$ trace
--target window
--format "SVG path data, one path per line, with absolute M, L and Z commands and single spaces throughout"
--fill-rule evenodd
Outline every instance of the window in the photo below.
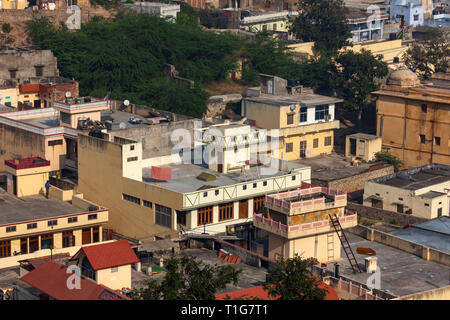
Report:
M 155 223 L 159 225 L 171 228 L 172 223 L 171 218 L 172 212 L 171 208 L 156 204 L 155 207 Z
M 397 199 L 402 201 L 404 199 L 400 197 Z
M 43 75 L 43 70 L 44 66 L 40 65 L 36 66 L 35 67 L 35 71 L 36 77 L 42 77 Z
M 418 21 L 419 19 L 419 15 L 413 15 L 414 21 Z
M 287 124 L 290 125 L 294 123 L 294 114 L 288 114 L 287 117 Z
M 78 217 L 69 217 L 68 219 L 68 223 L 73 223 L 78 221 Z
M 205 225 L 203 224 L 208 224 L 212 223 L 212 219 L 213 207 L 211 206 L 207 207 L 200 208 L 197 210 L 198 220 L 198 226 Z
M 52 220 L 48 221 L 48 226 L 53 226 L 57 225 L 57 220 Z
M 138 198 L 125 194 L 123 194 L 123 199 L 137 204 L 140 205 L 140 198 Z
M 422 104 L 421 107 L 421 109 L 423 113 L 427 113 L 427 105 L 426 104 Z
M 33 229 L 37 228 L 37 223 L 29 223 L 31 224 L 27 224 L 27 229 L 30 230 L 28 229 Z
M 100 236 L 99 227 L 93 227 L 92 229 L 93 239 L 93 243 L 99 242 L 100 240 Z
M 424 205 L 428 207 L 429 207 L 429 204 L 425 203 Z
M 97 219 L 97 214 L 92 214 L 88 215 L 88 220 L 93 220 Z
M 257 183 L 253 183 L 253 188 L 256 188 L 257 187 Z
M 286 152 L 292 152 L 293 150 L 293 143 L 287 143 L 286 146 Z
M 273 25 L 273 30 L 276 31 L 277 29 L 277 25 L 275 22 Z
M 292 181 L 295 181 L 296 180 L 296 176 L 292 176 Z
M 231 203 L 220 204 L 219 207 L 219 221 L 223 221 L 233 219 L 233 202 L 229 202 Z
M 145 200 L 143 200 L 143 205 L 147 207 L 152 208 L 152 202 Z
M 300 110 L 300 123 L 307 122 L 307 107 L 301 107 Z
M 63 144 L 63 140 L 61 138 L 60 140 L 56 140 L 48 141 L 48 146 L 62 145 Z
M 332 136 L 327 136 L 329 137 L 325 137 L 324 142 L 324 146 L 328 146 L 332 145 Z
M 315 107 L 315 120 L 324 120 L 325 118 L 329 113 L 329 106 L 327 105 L 320 105 Z
M 208 192 L 203 192 L 203 197 L 207 197 L 208 196 Z
M 6 232 L 15 232 L 16 230 L 16 226 L 12 226 L 10 227 L 6 227 Z
M 111 269 L 111 273 L 119 272 L 118 271 L 118 267 L 112 267 Z
M 134 149 L 134 145 L 131 145 L 130 148 L 131 151 L 135 150 Z
M 38 250 L 39 250 L 39 241 L 38 236 L 34 236 L 36 237 L 30 237 L 29 240 L 29 253 L 32 253 Z
M 41 235 L 41 249 L 48 249 L 53 248 L 53 234 L 44 234 L 46 235 Z
M 317 138 L 313 139 L 313 148 L 318 148 L 319 140 L 320 139 Z
M 267 186 L 267 181 L 264 181 L 263 184 L 263 186 Z
M 70 126 L 71 122 L 71 118 L 70 114 L 64 113 L 65 112 L 60 112 L 60 119 L 62 123 L 69 124 Z
M 138 157 L 128 157 L 127 160 L 127 162 L 137 161 L 138 159 Z
M 219 190 L 215 190 L 215 194 L 216 196 L 219 195 Z
M 423 144 L 425 144 L 426 140 L 425 139 L 425 135 L 421 134 L 419 135 L 420 139 L 420 143 Z
M 65 248 L 70 247 L 75 245 L 75 240 L 73 235 L 73 231 L 66 231 L 62 232 L 62 244 L 63 248 Z
M 247 185 L 243 185 L 243 190 L 246 190 L 247 189 Z
M 177 215 L 177 224 L 181 225 L 186 226 L 186 218 L 187 214 L 186 211 L 178 211 L 177 209 L 176 213 Z
M 442 216 L 442 208 L 438 208 L 437 212 L 437 216 L 440 217 Z
M 265 196 L 261 196 L 259 197 L 255 197 L 253 200 L 253 209 L 254 213 L 258 213 L 264 206 L 265 198 Z
M 435 144 L 439 146 L 440 146 L 441 141 L 440 137 L 435 137 Z
M 28 243 L 27 238 L 21 238 L 20 241 L 20 253 L 23 254 L 27 254 L 28 252 Z
M 17 69 L 13 69 L 9 70 L 10 74 L 10 78 L 13 79 L 15 79 L 17 75 Z
M 0 241 L 0 257 L 7 257 L 11 256 L 11 244 L 10 240 L 5 240 L 7 241 Z

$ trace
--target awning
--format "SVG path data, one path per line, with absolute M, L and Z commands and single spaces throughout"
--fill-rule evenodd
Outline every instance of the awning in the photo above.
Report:
M 380 196 L 374 195 L 369 196 L 366 200 L 372 200 L 370 199 L 380 200 L 384 200 L 384 198 Z

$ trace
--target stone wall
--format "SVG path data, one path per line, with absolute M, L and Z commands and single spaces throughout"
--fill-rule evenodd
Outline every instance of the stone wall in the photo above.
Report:
M 344 178 L 331 181 L 326 181 L 312 178 L 311 182 L 318 185 L 331 188 L 331 189 L 347 193 L 349 193 L 364 189 L 364 185 L 366 181 L 394 173 L 394 166 L 387 164 L 382 168 L 375 170 L 370 171 L 366 171 L 362 173 Z
M 59 72 L 57 66 L 57 59 L 50 50 L 37 50 L 27 49 L 21 50 L 0 50 L 0 79 L 10 79 L 11 77 L 10 70 L 16 70 L 15 78 L 23 80 L 36 77 L 36 70 L 35 66 L 43 66 L 42 73 L 43 71 L 42 77 L 58 76 Z
M 227 94 L 229 95 L 224 95 L 212 96 L 209 98 L 207 106 L 207 110 L 204 116 L 205 118 L 218 116 L 223 115 L 226 109 L 226 105 L 230 102 L 234 103 L 239 102 L 243 99 L 241 94 Z
M 428 221 L 427 219 L 414 216 L 403 213 L 399 213 L 385 210 L 366 206 L 358 204 L 351 202 L 347 202 L 347 210 L 357 212 L 358 215 L 364 217 L 372 219 L 381 220 L 384 222 L 391 223 L 392 220 L 396 220 L 398 224 L 403 225 L 409 225 L 418 223 L 422 223 Z

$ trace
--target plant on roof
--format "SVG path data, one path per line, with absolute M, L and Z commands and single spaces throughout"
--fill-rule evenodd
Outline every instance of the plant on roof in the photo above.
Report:
M 264 286 L 271 296 L 280 300 L 324 300 L 328 291 L 319 287 L 322 282 L 311 273 L 311 267 L 317 262 L 312 259 L 303 259 L 297 255 L 291 259 L 278 258 L 278 266 L 269 272 L 268 278 Z
M 375 152 L 375 157 L 376 161 L 382 161 L 386 163 L 391 164 L 394 166 L 394 171 L 397 172 L 398 172 L 400 168 L 404 165 L 402 161 L 395 156 L 391 154 L 387 151 L 381 151 L 376 153 Z
M 225 289 L 227 285 L 232 283 L 237 285 L 241 271 L 232 266 L 228 265 L 222 266 L 206 264 L 190 255 L 186 255 L 180 258 L 174 257 L 165 260 L 167 272 L 163 281 L 159 283 L 155 280 L 148 281 L 147 287 L 134 291 L 133 298 L 137 300 L 214 300 L 217 291 Z

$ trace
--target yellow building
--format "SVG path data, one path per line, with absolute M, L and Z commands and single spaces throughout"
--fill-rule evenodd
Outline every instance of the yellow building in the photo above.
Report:
M 28 7 L 28 1 L 26 0 L 2 0 L 0 9 L 13 9 L 22 10 L 26 8 L 24 7 Z
M 403 171 L 368 181 L 365 184 L 363 201 L 364 205 L 395 212 L 402 213 L 407 213 L 419 217 L 427 219 L 432 219 L 449 215 L 450 166 L 432 164 L 412 169 Z
M 379 90 L 373 93 L 377 96 L 377 135 L 382 137 L 382 148 L 403 161 L 406 169 L 433 163 L 450 164 L 450 91 L 448 87 L 435 85 L 428 83 L 421 83 L 416 74 L 408 70 L 399 70 L 392 72 L 387 81 L 387 85 L 383 85 Z
M 242 102 L 242 116 L 247 118 L 251 124 L 258 128 L 271 130 L 269 140 L 279 140 L 278 148 L 269 150 L 269 154 L 274 157 L 285 160 L 314 157 L 323 154 L 332 153 L 334 141 L 334 129 L 339 128 L 339 121 L 335 119 L 335 104 L 343 101 L 341 99 L 315 94 L 309 89 L 294 85 L 289 86 L 287 81 L 281 78 L 260 74 L 261 88 L 249 88 Z
M 374 135 L 359 133 L 350 135 L 346 136 L 345 152 L 345 156 L 347 161 L 351 161 L 356 159 L 361 160 L 368 162 L 375 160 L 375 154 L 381 151 L 382 145 L 382 138 Z
M 35 195 L 18 198 L 0 190 L 1 207 L 0 222 L 0 268 L 6 268 L 18 266 L 20 260 L 35 258 L 68 252 L 73 255 L 83 245 L 103 241 L 103 225 L 108 222 L 108 210 L 84 199 L 82 194 L 75 194 L 72 198 L 72 204 L 51 197 L 47 199 L 42 195 Z
M 50 162 L 38 157 L 31 157 L 33 158 L 28 158 L 8 160 L 5 161 L 5 169 L 7 176 L 7 192 L 18 197 L 22 197 L 32 195 L 41 194 L 45 194 L 45 183 L 49 180 Z
M 91 279 L 97 283 L 105 286 L 114 290 L 131 289 L 131 271 L 132 265 L 140 262 L 127 240 L 118 241 L 83 247 L 72 257 L 71 262 L 76 261 L 76 265 L 81 269 L 81 274 L 86 277 Z
M 251 15 L 243 18 L 241 20 L 240 28 L 243 30 L 256 33 L 264 31 L 283 32 L 289 32 L 289 23 L 288 14 L 287 10 L 282 12 L 256 13 Z
M 369 50 L 375 55 L 382 55 L 382 60 L 389 64 L 394 63 L 394 58 L 398 58 L 400 63 L 403 59 L 403 55 L 409 47 L 403 44 L 401 40 L 371 40 L 369 41 L 365 41 L 353 44 L 353 47 L 344 47 L 341 51 L 350 50 L 356 52 L 360 52 L 362 49 Z M 287 47 L 295 54 L 301 56 L 310 57 L 314 57 L 313 47 L 315 42 L 307 42 L 305 43 L 291 44 Z
M 111 208 L 110 227 L 115 231 L 126 236 L 143 241 L 176 236 L 180 233 L 200 233 L 205 232 L 211 234 L 225 233 L 227 225 L 251 221 L 254 213 L 261 209 L 266 194 L 299 188 L 302 181 L 310 182 L 310 167 L 292 164 L 283 164 L 279 167 L 279 161 L 264 161 L 255 164 L 244 170 L 222 173 L 211 165 L 211 170 L 205 162 L 203 145 L 191 151 L 191 140 L 184 149 L 160 145 L 157 150 L 152 147 L 152 132 L 157 130 L 162 140 L 167 141 L 175 132 L 175 124 L 158 125 L 111 131 L 97 138 L 80 133 L 78 155 L 78 188 L 87 198 Z M 199 131 L 196 135 L 196 140 L 206 141 L 208 132 Z M 157 154 L 163 149 L 168 147 L 167 153 Z M 189 160 L 180 157 L 181 151 Z M 230 148 L 234 151 L 234 147 L 239 145 L 232 144 Z
M 323 263 L 341 259 L 341 245 L 339 237 L 330 221 L 329 215 L 336 215 L 343 229 L 349 228 L 357 225 L 357 214 L 349 215 L 345 213 L 345 207 L 347 203 L 347 194 L 336 192 L 327 188 L 309 186 L 297 190 L 266 196 L 265 204 L 268 209 L 268 215 L 258 214 L 254 216 L 254 226 L 269 232 L 268 257 L 272 259 L 283 258 L 292 258 L 299 254 L 303 259 L 314 258 Z

